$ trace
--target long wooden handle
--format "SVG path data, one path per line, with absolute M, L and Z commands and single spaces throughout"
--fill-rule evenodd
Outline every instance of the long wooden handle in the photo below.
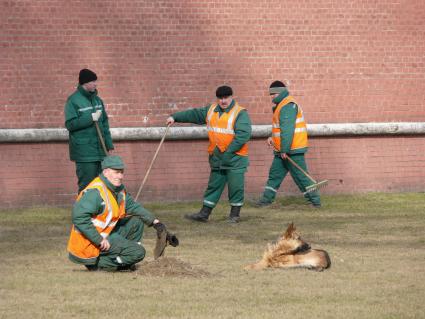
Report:
M 156 159 L 160 149 L 162 145 L 169 130 L 171 124 L 168 124 L 165 132 L 156 151 L 148 169 L 143 180 L 141 185 L 140 186 L 137 194 L 135 198 L 135 200 L 136 202 L 142 190 L 153 165 Z
M 317 182 L 304 170 L 294 161 L 288 156 L 285 158 L 294 166 L 298 169 L 307 177 L 314 183 L 316 184 Z M 272 140 L 272 145 L 275 151 L 279 152 L 279 151 L 275 145 L 273 141 Z
M 317 182 L 304 170 L 293 160 L 288 156 L 285 158 L 293 165 L 298 169 L 307 177 L 314 183 L 316 184 Z
M 104 151 L 106 157 L 108 154 L 108 153 L 103 137 L 101 132 L 97 121 L 94 121 L 97 133 L 102 146 L 103 151 Z

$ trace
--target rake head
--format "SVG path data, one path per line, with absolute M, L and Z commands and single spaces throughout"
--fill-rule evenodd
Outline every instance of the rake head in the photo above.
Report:
M 306 191 L 302 194 L 305 194 L 313 192 L 318 190 L 324 187 L 328 184 L 328 180 L 323 180 L 325 181 L 321 181 L 306 187 Z

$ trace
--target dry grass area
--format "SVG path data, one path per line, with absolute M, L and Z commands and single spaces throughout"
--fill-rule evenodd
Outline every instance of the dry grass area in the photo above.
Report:
M 148 253 L 136 272 L 110 273 L 89 271 L 67 260 L 66 244 L 70 226 L 70 208 L 39 208 L 0 211 L 0 318 L 103 318 L 292 318 L 425 318 L 425 308 L 423 297 L 425 282 L 425 193 L 415 194 L 376 194 L 324 197 L 322 209 L 318 210 L 305 206 L 300 198 L 282 198 L 272 207 L 260 209 L 247 205 L 243 210 L 242 223 L 235 225 L 227 224 L 228 205 L 222 204 L 214 211 L 210 222 L 206 224 L 193 223 L 183 219 L 183 214 L 198 209 L 198 204 L 146 204 L 179 237 L 181 245 L 177 248 L 167 247 L 164 258 L 154 261 L 152 257 L 154 242 L 154 231 L 147 228 L 144 243 Z M 243 271 L 244 266 L 260 258 L 267 243 L 274 241 L 292 220 L 312 247 L 328 250 L 333 266 L 321 273 L 302 269 L 287 270 Z

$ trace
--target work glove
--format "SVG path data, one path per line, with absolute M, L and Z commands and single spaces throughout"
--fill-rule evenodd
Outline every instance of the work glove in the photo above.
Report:
M 96 122 L 98 121 L 102 113 L 102 110 L 97 110 L 96 112 L 92 113 L 91 114 L 93 121 Z
M 157 237 L 160 238 L 161 234 L 161 233 L 166 231 L 166 227 L 163 223 L 159 222 L 155 224 L 153 224 L 153 228 L 157 231 Z
M 179 245 L 179 241 L 175 234 L 169 233 L 167 230 L 167 234 L 166 238 L 167 244 L 168 242 L 171 246 L 176 247 Z

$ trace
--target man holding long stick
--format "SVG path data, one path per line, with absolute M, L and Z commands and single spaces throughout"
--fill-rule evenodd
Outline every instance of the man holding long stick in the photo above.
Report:
M 103 101 L 98 95 L 97 88 L 97 76 L 93 71 L 86 69 L 82 69 L 79 74 L 79 84 L 76 91 L 68 97 L 65 107 L 65 125 L 69 133 L 69 147 L 70 159 L 76 163 L 76 173 L 78 180 L 78 193 L 82 190 L 97 176 L 101 173 L 101 162 L 107 155 L 108 151 L 114 149 L 110 132 L 108 118 Z
M 251 122 L 247 111 L 234 100 L 232 88 L 228 86 L 222 86 L 217 88 L 216 92 L 217 102 L 204 107 L 191 109 L 175 113 L 166 119 L 167 126 L 176 122 L 201 124 L 207 124 L 209 143 L 208 151 L 211 170 L 207 189 L 204 194 L 203 206 L 198 213 L 185 215 L 185 218 L 199 222 L 207 222 L 210 215 L 213 209 L 217 204 L 226 184 L 228 185 L 228 196 L 231 208 L 228 220 L 232 223 L 236 223 L 240 221 L 240 210 L 244 203 L 244 176 L 249 163 L 248 156 L 248 147 L 247 143 L 251 136 Z
M 275 81 L 270 85 L 269 92 L 273 105 L 272 136 L 268 138 L 267 144 L 274 149 L 274 158 L 269 172 L 269 176 L 262 196 L 256 204 L 257 207 L 262 207 L 270 205 L 275 199 L 277 191 L 288 172 L 290 173 L 294 181 L 307 200 L 313 207 L 317 208 L 321 207 L 320 196 L 317 191 L 310 192 L 306 192 L 307 188 L 313 182 L 306 176 L 307 166 L 304 155 L 307 151 L 308 147 L 307 126 L 302 111 L 288 91 L 285 85 L 280 81 Z M 303 171 L 297 168 L 297 164 Z M 296 165 L 291 164 L 292 160 Z

